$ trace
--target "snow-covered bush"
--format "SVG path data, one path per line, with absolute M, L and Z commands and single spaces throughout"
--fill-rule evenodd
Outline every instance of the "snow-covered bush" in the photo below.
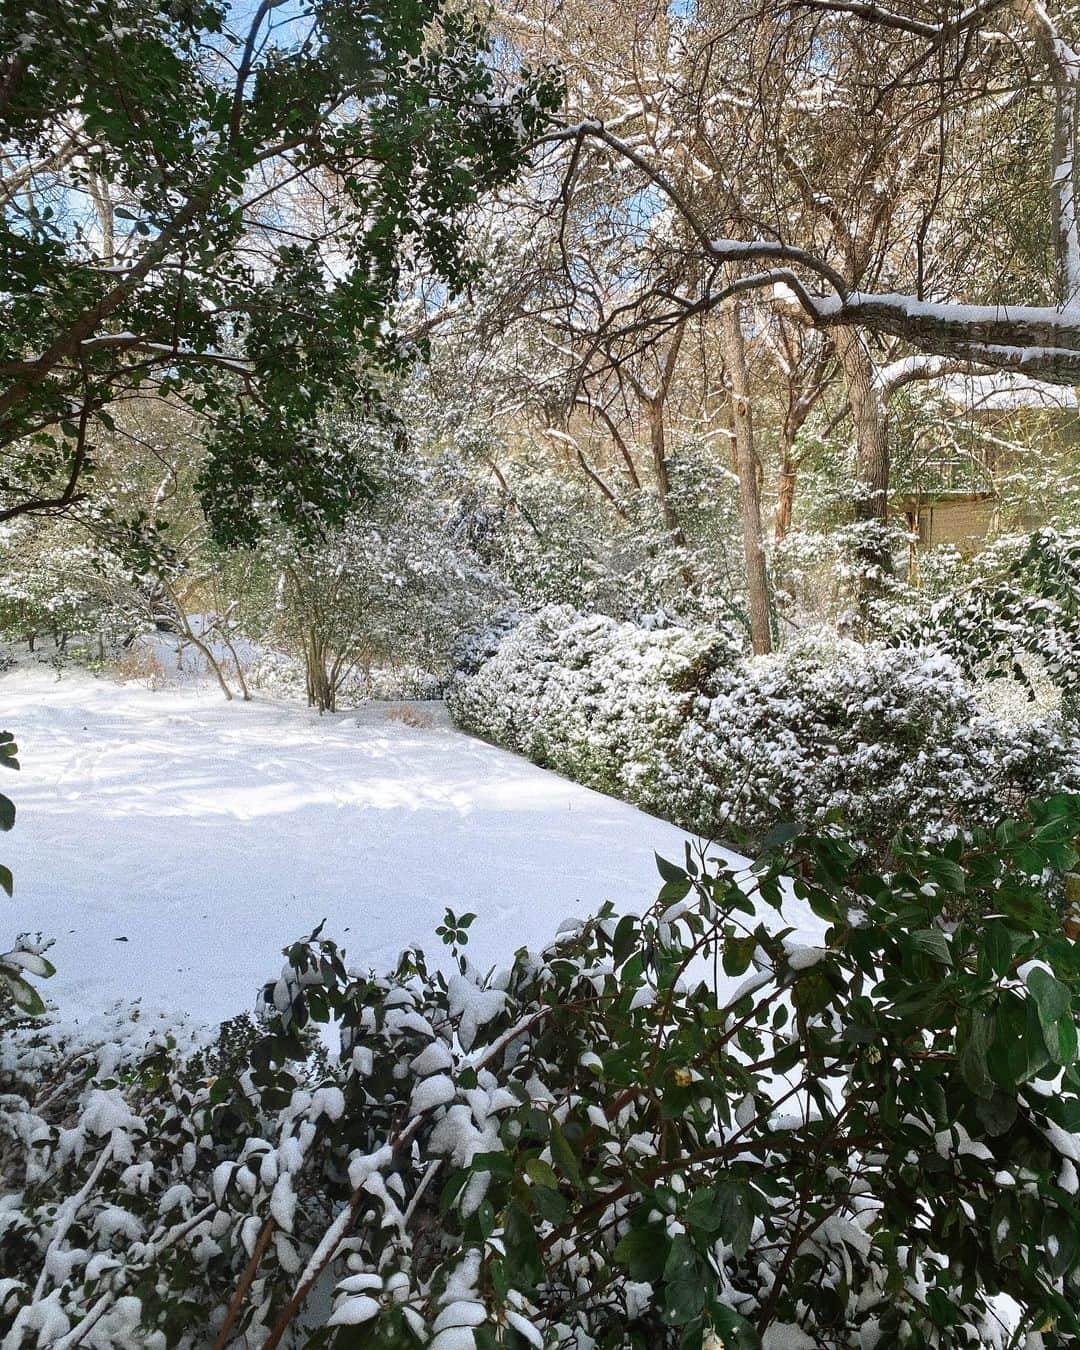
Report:
M 911 537 L 907 530 L 891 521 L 872 520 L 847 523 L 819 530 L 795 529 L 770 544 L 770 560 L 776 606 L 797 629 L 826 624 L 867 638 L 890 626 L 895 627 L 899 616 L 908 623 L 920 593 L 904 579 Z
M 403 664 L 391 666 L 351 669 L 339 680 L 335 696 L 335 707 L 341 709 L 354 707 L 370 700 L 431 699 L 440 697 L 445 686 L 445 676 L 440 677 L 415 665 Z M 252 686 L 273 696 L 293 700 L 305 700 L 308 696 L 308 678 L 303 660 L 272 649 L 262 649 L 248 667 L 247 678 Z
M 260 1021 L 227 1024 L 217 1042 L 141 1021 L 136 1008 L 95 1030 L 22 1029 L 0 1044 L 0 1329 L 6 1347 L 377 1346 L 439 1350 L 610 1350 L 827 1345 L 849 1350 L 1010 1345 L 1071 1346 L 1080 1330 L 1080 1081 L 1076 1066 L 1080 966 L 1040 888 L 1044 870 L 1074 865 L 1080 801 L 1060 799 L 966 848 L 906 848 L 892 877 L 863 872 L 854 850 L 826 830 L 736 877 L 702 857 L 660 865 L 666 884 L 644 919 L 612 913 L 569 926 L 545 952 L 519 952 L 508 969 L 481 975 L 461 955 L 469 921 L 449 914 L 441 932 L 452 948 L 443 973 L 408 952 L 388 977 L 349 974 L 341 952 L 318 932 L 289 950 L 283 972 L 262 994 Z M 799 900 L 822 918 L 820 946 L 795 943 L 779 909 L 791 874 Z M 960 925 L 942 922 L 961 890 L 972 903 Z
M 116 550 L 99 543 L 71 522 L 24 521 L 0 529 L 0 632 L 9 639 L 34 643 L 45 636 L 62 648 L 72 635 L 90 635 L 109 643 L 152 627 L 145 600 L 130 566 Z
M 1030 688 L 1042 674 L 1062 692 L 1065 711 L 1080 713 L 1080 532 L 1043 529 L 1029 536 L 1004 536 L 975 559 L 961 585 L 954 585 L 900 631 L 900 639 L 951 652 L 967 671 L 990 678 L 1015 678 Z
M 495 656 L 507 635 L 521 623 L 525 617 L 524 612 L 511 608 L 496 612 L 484 624 L 466 629 L 457 636 L 451 654 L 455 675 L 474 676 L 488 660 Z
M 550 606 L 527 617 L 506 633 L 491 655 L 470 673 L 462 669 L 451 683 L 446 697 L 452 714 L 462 726 L 594 787 L 627 796 L 647 808 L 662 809 L 673 786 L 660 776 L 664 749 L 674 744 L 694 690 L 707 686 L 718 669 L 729 667 L 739 655 L 738 641 L 729 631 L 621 623 L 603 614 L 581 615 L 567 606 Z
M 774 656 L 739 660 L 731 639 L 712 630 L 641 627 L 554 607 L 530 617 L 509 632 L 473 673 L 459 672 L 447 693 L 450 710 L 461 725 L 590 785 L 620 795 L 708 837 L 763 837 L 775 826 L 793 821 L 805 825 L 836 817 L 880 852 L 898 828 L 915 828 L 924 838 L 944 837 L 993 817 L 1005 803 L 1019 805 L 1029 795 L 1080 790 L 1080 741 L 1062 718 L 1042 717 L 1016 726 L 982 714 L 975 691 L 949 656 L 810 634 Z
M 925 838 L 947 835 L 995 817 L 1005 800 L 1080 788 L 1080 746 L 1056 720 L 1043 720 L 1015 729 L 980 714 L 974 691 L 950 657 L 820 636 L 804 638 L 778 654 L 744 662 L 724 689 L 698 699 L 675 750 L 680 787 L 676 800 L 681 818 L 709 836 L 734 825 L 759 838 L 775 825 L 793 820 L 807 826 L 837 815 L 862 837 L 883 846 L 897 829 L 915 829 Z

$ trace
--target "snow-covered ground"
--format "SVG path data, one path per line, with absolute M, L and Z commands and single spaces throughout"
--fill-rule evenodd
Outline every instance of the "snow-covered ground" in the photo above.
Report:
M 446 908 L 478 913 L 469 950 L 479 965 L 502 961 L 520 945 L 542 945 L 566 916 L 585 916 L 608 898 L 624 910 L 649 904 L 659 886 L 652 853 L 681 857 L 684 835 L 673 827 L 451 729 L 439 708 L 412 705 L 433 724 L 416 727 L 394 719 L 387 704 L 322 720 L 302 707 L 265 701 L 227 703 L 210 683 L 154 691 L 75 671 L 62 675 L 40 668 L 14 671 L 0 678 L 0 725 L 16 734 L 23 768 L 0 785 L 18 803 L 17 827 L 0 841 L 0 857 L 15 870 L 15 899 L 0 899 L 0 951 L 21 930 L 54 936 L 57 974 L 44 988 L 66 1019 L 85 1019 L 114 999 L 143 999 L 148 1006 L 218 1020 L 251 1006 L 257 988 L 280 968 L 280 949 L 326 919 L 326 932 L 345 944 L 351 963 L 385 969 L 410 942 L 442 950 L 434 931 Z

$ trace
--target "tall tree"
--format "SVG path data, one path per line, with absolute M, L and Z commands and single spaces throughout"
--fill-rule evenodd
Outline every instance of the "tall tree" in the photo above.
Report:
M 724 356 L 731 384 L 732 409 L 736 462 L 739 485 L 751 639 L 754 652 L 761 655 L 772 650 L 767 572 L 763 541 L 757 454 L 755 450 L 753 409 L 742 322 L 737 300 L 733 301 L 721 311 Z
M 19 0 L 0 0 L 0 280 L 6 314 L 0 334 L 0 519 L 63 511 L 85 493 L 94 467 L 94 433 L 111 424 L 110 405 L 149 390 L 177 395 L 204 420 L 206 457 L 199 485 L 203 505 L 219 538 L 249 540 L 261 501 L 294 523 L 340 518 L 366 485 L 348 449 L 312 435 L 319 414 L 335 399 L 378 406 L 377 366 L 399 364 L 416 352 L 386 322 L 405 273 L 426 263 L 453 290 L 468 276 L 462 248 L 463 215 L 481 191 L 511 175 L 557 96 L 552 79 L 519 72 L 509 83 L 500 76 L 481 23 L 443 0 L 303 0 L 258 0 L 246 22 L 219 0 L 42 0 L 30 10 Z
M 620 124 L 585 115 L 551 136 L 572 143 L 575 172 L 588 173 L 587 142 L 602 156 L 616 154 L 678 215 L 689 238 L 687 286 L 649 284 L 641 289 L 636 313 L 623 309 L 624 331 L 639 328 L 645 313 L 667 323 L 721 305 L 733 294 L 785 288 L 815 327 L 856 329 L 931 353 L 1073 385 L 1080 376 L 1080 225 L 1075 207 L 1080 66 L 1073 14 L 1063 7 L 1012 0 L 986 0 L 954 9 L 910 0 L 891 10 L 855 0 L 794 0 L 774 12 L 724 3 L 696 5 L 684 31 L 688 73 L 679 86 L 688 124 L 699 129 L 694 153 L 704 170 L 691 185 Z M 1030 120 L 1046 117 L 1052 127 L 1043 172 L 998 210 L 1026 221 L 1039 192 L 1057 280 L 1048 297 L 1042 258 L 1019 278 L 1009 260 L 1011 235 L 1003 233 L 975 271 L 956 248 L 955 218 L 996 191 L 997 143 L 1014 134 L 1015 105 L 1034 89 L 1046 93 L 1039 104 L 1024 103 Z M 1002 277 L 1011 282 L 1014 294 L 1001 294 Z

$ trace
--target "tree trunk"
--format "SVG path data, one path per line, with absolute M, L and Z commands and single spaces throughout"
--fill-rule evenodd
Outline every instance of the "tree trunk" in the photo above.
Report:
M 1053 87 L 1053 138 L 1050 169 L 1050 200 L 1059 300 L 1064 307 L 1075 306 L 1080 298 L 1080 222 L 1077 209 L 1077 141 L 1080 116 L 1080 53 L 1068 43 L 1044 6 L 1031 0 L 1017 0 L 1015 7 L 1032 32 L 1047 65 Z
M 304 642 L 304 653 L 306 669 L 306 680 L 309 706 L 316 708 L 320 714 L 335 710 L 335 694 L 327 668 L 326 644 L 313 627 L 306 635 Z
M 774 520 L 774 535 L 776 540 L 781 541 L 786 537 L 792 525 L 794 499 L 797 475 L 797 466 L 790 446 L 785 444 L 782 451 L 781 465 L 778 477 L 778 489 Z
M 850 408 L 856 432 L 856 453 L 854 519 L 866 528 L 857 550 L 860 565 L 856 598 L 860 617 L 865 618 L 868 611 L 867 602 L 881 591 L 886 580 L 893 572 L 892 560 L 883 526 L 887 520 L 890 465 L 886 398 L 875 365 L 863 338 L 857 329 L 844 326 L 836 329 L 836 346 L 844 373 Z
M 739 486 L 752 647 L 756 655 L 772 651 L 767 570 L 763 545 L 759 487 L 748 370 L 739 307 L 733 304 L 722 311 L 722 330 L 724 355 L 732 389 L 732 416 L 735 435 L 736 464 Z
M 844 372 L 849 403 L 856 431 L 856 495 L 854 508 L 856 520 L 883 520 L 887 517 L 890 467 L 886 402 L 878 381 L 874 364 L 864 341 L 856 328 L 843 327 L 836 329 L 836 345 Z
M 681 548 L 685 547 L 686 539 L 674 507 L 670 500 L 670 481 L 666 450 L 666 435 L 663 398 L 658 398 L 649 405 L 650 447 L 657 495 L 663 521 L 674 543 Z

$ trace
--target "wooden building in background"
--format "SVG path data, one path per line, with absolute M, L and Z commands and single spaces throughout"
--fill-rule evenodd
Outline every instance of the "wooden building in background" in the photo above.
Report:
M 897 503 L 897 509 L 905 519 L 909 532 L 917 538 L 917 548 L 924 549 L 949 544 L 963 553 L 973 552 L 981 547 L 993 524 L 997 501 L 996 493 L 985 491 L 943 490 L 905 497 Z

